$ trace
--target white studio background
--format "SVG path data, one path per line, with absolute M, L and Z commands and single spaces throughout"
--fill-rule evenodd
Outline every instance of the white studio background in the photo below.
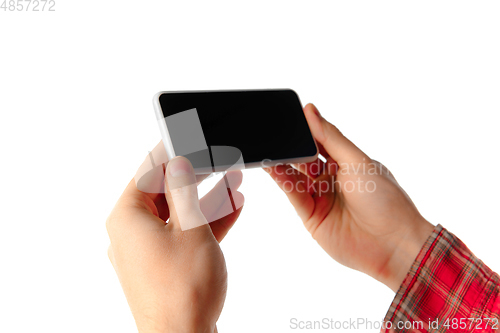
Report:
M 104 221 L 122 191 L 160 136 L 153 112 L 152 95 L 161 90 L 272 88 L 290 87 L 297 91 L 303 103 L 314 102 L 320 111 L 367 154 L 387 165 L 429 221 L 442 224 L 458 236 L 493 270 L 500 272 L 498 252 L 500 181 L 498 177 L 500 134 L 498 130 L 500 105 L 500 3 L 496 1 L 258 1 L 246 2 L 212 1 L 56 1 L 55 12 L 12 12 L 0 10 L 0 131 L 2 147 L 2 189 L 0 225 L 0 332 L 136 332 L 135 324 L 106 252 L 109 243 Z M 229 289 L 218 332 L 291 332 L 290 319 L 306 320 L 364 318 L 373 321 L 382 320 L 394 295 L 387 287 L 330 259 L 307 233 L 284 195 L 262 170 L 245 170 L 242 189 L 247 203 L 236 225 L 222 244 L 229 271 Z

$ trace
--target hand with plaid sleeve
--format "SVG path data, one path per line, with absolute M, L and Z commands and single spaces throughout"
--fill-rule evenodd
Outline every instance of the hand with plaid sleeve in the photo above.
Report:
M 500 284 L 499 277 L 472 254 L 463 243 L 439 225 L 435 227 L 423 218 L 409 197 L 399 185 L 388 169 L 380 163 L 371 159 L 344 136 L 338 129 L 323 118 L 314 105 L 308 104 L 303 110 L 320 152 L 327 162 L 320 161 L 292 166 L 282 165 L 265 169 L 285 193 L 311 235 L 332 258 L 346 266 L 363 272 L 382 282 L 397 293 L 385 320 L 385 331 L 408 332 L 412 331 L 455 332 L 490 331 L 499 326 L 500 300 L 499 294 Z

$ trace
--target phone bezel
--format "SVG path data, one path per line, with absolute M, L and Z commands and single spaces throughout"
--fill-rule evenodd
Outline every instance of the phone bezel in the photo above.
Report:
M 161 91 L 154 95 L 153 102 L 155 113 L 159 126 L 162 139 L 167 155 L 168 160 L 170 160 L 176 156 L 174 148 L 168 132 L 168 130 L 161 106 L 160 101 L 160 96 L 164 94 L 195 93 L 225 92 L 270 91 L 277 91 L 290 90 L 296 95 L 302 108 L 303 108 L 302 104 L 298 95 L 293 89 L 287 88 L 275 88 L 271 89 L 238 89 L 216 90 L 195 90 L 173 91 Z M 278 165 L 304 163 L 313 162 L 317 160 L 319 153 L 315 139 L 314 141 L 316 152 L 313 156 L 301 156 L 294 158 L 274 160 L 265 160 L 258 162 L 244 163 L 244 168 L 230 168 L 233 169 L 243 169 L 268 167 L 272 167 Z M 195 168 L 195 174 L 204 174 L 213 172 L 213 170 L 208 170 L 205 168 Z M 262 164 L 265 161 L 265 165 Z

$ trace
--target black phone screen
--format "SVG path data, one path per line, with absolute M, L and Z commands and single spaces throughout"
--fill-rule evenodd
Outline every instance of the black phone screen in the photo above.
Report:
M 216 147 L 232 147 L 241 153 L 245 164 L 254 163 L 260 163 L 266 160 L 287 160 L 315 156 L 317 149 L 305 118 L 299 98 L 293 90 L 285 89 L 281 90 L 214 91 L 194 92 L 171 92 L 160 94 L 159 101 L 176 156 L 183 155 L 189 158 L 195 167 L 207 167 L 207 159 L 193 157 L 202 154 L 192 150 L 199 150 L 191 144 L 195 141 L 200 145 L 204 145 L 202 140 L 210 153 Z M 229 156 L 219 157 L 215 162 L 213 157 L 211 163 L 217 165 L 230 165 L 235 157 Z M 192 126 L 197 115 L 203 134 L 198 127 Z

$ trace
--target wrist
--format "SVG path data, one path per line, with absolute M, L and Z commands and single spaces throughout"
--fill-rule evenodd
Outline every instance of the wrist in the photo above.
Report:
M 410 270 L 413 263 L 427 240 L 434 230 L 434 226 L 422 217 L 418 216 L 415 220 L 400 236 L 398 242 L 395 242 L 396 245 L 393 250 L 393 254 L 388 263 L 385 271 L 380 280 L 396 293 Z
M 152 324 L 141 326 L 141 328 L 138 324 L 138 332 L 141 333 L 201 333 L 217 333 L 216 327 L 211 325 L 203 325 L 195 323 L 189 323 L 185 325 L 176 325 L 172 326 L 166 325 L 152 325 Z
M 193 286 L 197 283 L 191 281 L 181 288 L 175 288 L 175 290 L 159 293 L 147 289 L 140 292 L 141 296 L 136 299 L 130 299 L 131 308 L 139 333 L 175 333 L 179 332 L 186 333 L 213 333 L 216 329 L 216 323 L 221 313 L 223 301 L 218 301 L 218 295 L 207 294 L 201 287 Z
M 191 311 L 183 311 L 184 315 L 175 316 L 175 313 L 170 313 L 170 316 L 144 316 L 136 317 L 136 323 L 139 333 L 212 333 L 217 332 L 215 324 L 211 321 L 207 321 L 204 316 L 200 316 L 197 318 L 187 315 Z

